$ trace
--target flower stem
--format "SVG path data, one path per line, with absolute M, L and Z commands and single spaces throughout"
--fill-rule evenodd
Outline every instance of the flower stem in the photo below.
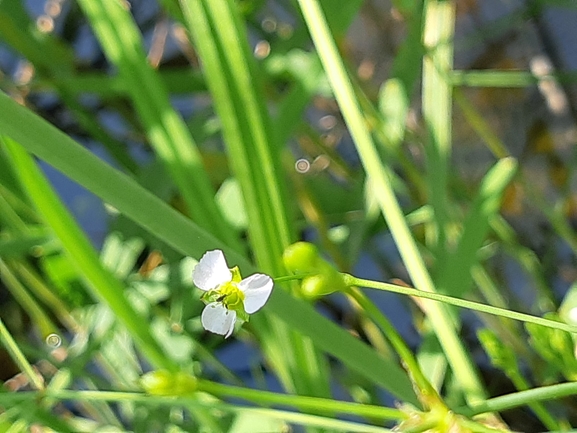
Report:
M 273 278 L 274 282 L 277 283 L 285 282 L 289 281 L 300 280 L 308 276 L 315 275 L 315 273 L 300 273 L 302 274 L 290 275 Z
M 270 405 L 288 405 L 301 410 L 313 411 L 317 413 L 337 414 L 335 413 L 363 416 L 383 420 L 401 420 L 407 417 L 401 410 L 384 407 L 357 403 L 338 401 L 322 398 L 282 394 L 271 392 L 244 388 L 221 384 L 204 380 L 199 380 L 198 385 L 199 391 L 203 391 L 219 397 L 229 397 L 241 398 L 256 403 Z
M 527 405 L 530 403 L 567 397 L 577 395 L 577 382 L 569 382 L 553 385 L 540 387 L 496 397 L 474 405 L 473 406 L 455 410 L 456 413 L 470 417 L 489 412 L 498 412 L 508 410 L 517 407 Z
M 277 419 L 293 424 L 313 427 L 318 426 L 325 430 L 347 431 L 368 433 L 373 432 L 377 433 L 391 431 L 382 427 L 354 421 L 348 421 L 279 409 L 271 409 L 234 405 L 212 400 L 206 401 L 194 394 L 179 397 L 150 395 L 139 392 L 91 391 L 63 390 L 59 389 L 49 389 L 39 392 L 31 391 L 16 393 L 0 393 L 0 404 L 5 405 L 10 404 L 14 405 L 23 402 L 38 401 L 42 398 L 62 400 L 80 401 L 135 402 L 141 405 L 176 407 L 180 406 L 189 408 L 217 410 L 227 413 L 233 413 Z M 406 415 L 395 409 L 377 407 L 346 402 L 327 401 L 337 403 L 343 406 L 341 413 L 365 416 L 373 416 L 379 419 L 389 419 L 394 420 L 405 419 Z M 316 404 L 324 399 L 306 397 L 312 401 L 308 411 L 312 411 Z M 346 410 L 354 406 L 370 410 Z M 284 396 L 302 400 L 302 396 Z M 390 411 L 391 416 L 382 416 L 386 411 Z M 215 426 L 209 431 L 217 431 L 219 426 Z M 371 407 L 376 409 L 373 414 Z
M 33 387 L 39 390 L 43 390 L 44 386 L 43 382 L 22 352 L 1 319 L 0 320 L 0 340 L 4 345 L 11 357 L 21 370 L 21 371 L 25 373 Z
M 385 283 L 357 278 L 349 274 L 343 274 L 344 279 L 346 284 L 350 286 L 357 286 L 387 291 L 412 296 L 429 299 L 460 307 L 524 322 L 531 323 L 568 332 L 577 334 L 577 326 L 575 326 L 549 319 L 534 316 L 488 305 L 436 293 L 428 292 L 406 287 Z
M 430 408 L 432 404 L 440 404 L 441 400 L 433 387 L 423 373 L 416 359 L 413 354 L 392 324 L 370 300 L 365 294 L 357 288 L 349 286 L 347 293 L 361 306 L 364 311 L 381 329 L 397 352 L 412 377 L 420 392 L 419 397 L 426 407 Z

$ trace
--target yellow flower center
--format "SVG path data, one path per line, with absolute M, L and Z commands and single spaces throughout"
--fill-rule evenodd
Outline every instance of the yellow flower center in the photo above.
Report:
M 221 302 L 229 309 L 234 309 L 242 306 L 245 298 L 245 294 L 240 290 L 235 282 L 231 281 L 221 285 L 218 291 L 220 295 L 218 299 L 220 303 Z

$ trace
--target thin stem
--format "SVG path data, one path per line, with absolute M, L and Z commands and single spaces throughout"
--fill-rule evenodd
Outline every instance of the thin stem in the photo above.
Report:
M 396 351 L 411 374 L 413 379 L 418 387 L 420 392 L 419 396 L 423 402 L 430 403 L 440 403 L 440 399 L 436 391 L 424 375 L 415 357 L 404 341 L 390 322 L 381 312 L 361 291 L 354 287 L 349 287 L 348 293 L 362 308 L 381 329 L 389 340 Z M 428 403 L 426 407 L 432 407 Z M 435 397 L 435 402 L 431 401 Z
M 536 416 L 540 419 L 544 426 L 551 431 L 561 430 L 560 424 L 551 413 L 549 413 L 545 407 L 539 402 L 529 402 L 528 405 L 534 412 Z M 531 385 L 528 382 L 519 371 L 517 368 L 513 371 L 509 372 L 508 376 L 511 380 L 516 388 L 516 389 L 525 391 L 529 389 Z
M 314 273 L 302 273 L 304 274 L 290 275 L 279 277 L 277 277 L 273 279 L 275 283 L 287 282 L 288 281 L 301 280 L 306 277 L 312 275 L 314 275 Z
M 1 258 L 0 261 L 0 279 L 16 300 L 27 312 L 30 316 L 32 320 L 37 326 L 43 338 L 52 333 L 58 333 L 58 329 L 36 300 L 21 283 L 8 266 Z
M 366 125 L 362 110 L 355 95 L 351 82 L 318 1 L 312 0 L 299 0 L 299 5 L 341 111 L 355 144 L 364 167 L 372 184 L 378 192 L 375 197 L 410 275 L 416 286 L 426 292 L 436 292 L 435 287 L 408 226 L 403 212 L 392 188 L 390 171 L 380 158 Z M 455 326 L 444 306 L 434 303 L 427 303 L 426 311 L 449 362 L 456 375 L 461 378 L 462 387 L 469 402 L 482 401 L 486 398 L 486 393 L 470 358 L 457 334 Z
M 407 418 L 406 414 L 400 410 L 386 407 L 304 396 L 281 394 L 220 384 L 204 380 L 200 380 L 198 391 L 204 391 L 219 397 L 227 397 L 242 398 L 256 403 L 272 405 L 284 405 L 291 406 L 304 411 L 335 413 L 368 417 L 374 419 L 399 421 Z M 181 404 L 185 405 L 192 403 L 199 406 L 205 404 L 193 394 L 186 396 L 157 396 L 136 392 L 96 391 L 86 391 L 47 389 L 41 393 L 35 392 L 10 393 L 0 394 L 0 404 L 14 403 L 34 399 L 43 396 L 60 400 L 126 402 L 131 401 L 135 402 L 174 406 Z M 211 401 L 210 408 L 237 410 L 233 406 Z M 243 411 L 250 408 L 241 405 Z
M 532 402 L 542 401 L 562 398 L 577 395 L 577 382 L 570 382 L 540 387 L 496 397 L 474 405 L 464 408 L 458 409 L 454 412 L 470 417 L 489 412 L 496 412 L 508 410 L 517 407 L 527 405 Z
M 58 320 L 70 330 L 74 332 L 78 330 L 79 325 L 74 317 L 69 312 L 65 304 L 27 262 L 23 261 L 9 260 L 8 265 L 17 272 L 19 276 L 36 296 L 48 306 L 52 309 Z
M 383 290 L 396 293 L 428 299 L 460 307 L 524 322 L 535 324 L 572 333 L 577 333 L 577 326 L 575 326 L 560 322 L 523 313 L 516 312 L 475 302 L 436 293 L 432 293 L 410 288 L 369 280 L 360 279 L 348 274 L 343 274 L 346 284 L 350 286 L 357 286 Z
M 21 370 L 28 377 L 31 384 L 38 390 L 43 390 L 44 386 L 43 382 L 22 352 L 1 319 L 0 320 L 0 340 L 4 345 L 11 357 Z
M 303 410 L 310 410 L 316 413 L 323 412 L 329 414 L 347 414 L 367 417 L 384 420 L 398 420 L 406 418 L 406 414 L 399 410 L 385 407 L 364 404 L 338 401 L 330 399 L 304 396 L 290 395 L 231 386 L 203 380 L 201 380 L 198 385 L 200 390 L 204 391 L 219 397 L 229 397 L 240 398 L 251 401 L 255 403 L 272 405 L 275 404 L 288 405 Z

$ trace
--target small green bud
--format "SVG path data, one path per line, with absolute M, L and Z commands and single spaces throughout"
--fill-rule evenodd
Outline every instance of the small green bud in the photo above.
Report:
M 326 280 L 326 284 L 330 287 L 330 291 L 324 294 L 332 293 L 338 291 L 345 292 L 347 287 L 342 274 L 331 264 L 321 258 L 319 264 L 318 269 L 321 275 L 323 275 Z
M 156 371 L 150 372 L 143 375 L 140 379 L 140 383 L 142 387 L 147 393 L 157 395 L 169 395 L 172 393 L 173 381 L 172 373 L 166 370 L 158 370 Z
M 198 387 L 198 382 L 197 378 L 190 374 L 183 372 L 177 372 L 175 375 L 175 390 L 175 395 L 185 395 L 194 393 Z
M 301 284 L 301 294 L 305 299 L 312 300 L 339 291 L 343 291 L 346 287 L 341 274 L 329 264 L 327 262 L 321 261 L 318 270 L 321 273 L 304 278 Z
M 302 297 L 308 300 L 314 300 L 326 294 L 330 293 L 326 278 L 320 274 L 319 274 L 304 278 L 302 282 L 300 288 Z
M 283 260 L 286 270 L 293 273 L 301 273 L 314 272 L 320 259 L 320 255 L 316 246 L 307 242 L 296 242 L 285 249 L 283 256 Z
M 343 277 L 332 265 L 321 257 L 316 246 L 307 242 L 297 242 L 286 248 L 282 258 L 287 271 L 297 274 L 315 274 L 304 277 L 300 287 L 302 297 L 309 300 L 313 300 L 322 296 L 338 291 L 344 291 L 346 287 Z
M 525 327 L 531 337 L 529 341 L 538 354 L 546 361 L 550 369 L 554 369 L 565 376 L 568 380 L 575 381 L 577 376 L 577 361 L 574 354 L 574 344 L 572 336 L 567 332 L 562 330 L 549 328 L 526 322 Z M 546 314 L 545 317 L 552 320 L 560 320 L 556 314 Z
M 167 370 L 157 370 L 144 374 L 140 379 L 140 384 L 146 393 L 153 395 L 174 396 L 190 394 L 196 391 L 197 387 L 197 379 L 190 374 L 183 372 L 178 372 L 174 373 Z

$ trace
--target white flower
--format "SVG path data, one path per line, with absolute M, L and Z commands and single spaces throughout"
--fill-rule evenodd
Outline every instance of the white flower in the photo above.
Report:
M 229 269 L 222 251 L 215 250 L 204 253 L 193 272 L 193 282 L 197 287 L 205 292 L 202 298 L 207 304 L 201 315 L 201 323 L 206 330 L 227 337 L 231 335 L 234 329 L 234 325 L 238 316 L 243 320 L 248 320 L 248 315 L 257 311 L 267 302 L 273 287 L 273 282 L 270 276 L 263 274 L 254 274 L 242 280 L 237 267 Z

